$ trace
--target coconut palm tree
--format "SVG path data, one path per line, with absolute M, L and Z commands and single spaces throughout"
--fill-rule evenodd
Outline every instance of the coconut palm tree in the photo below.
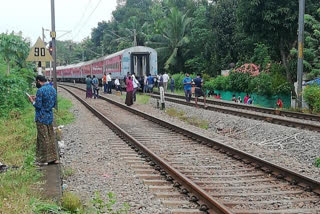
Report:
M 153 39 L 154 41 L 147 42 L 147 44 L 153 45 L 157 47 L 158 54 L 166 59 L 165 62 L 165 69 L 168 70 L 170 66 L 177 66 L 177 58 L 182 47 L 188 43 L 189 43 L 189 39 L 186 35 L 186 28 L 192 20 L 185 15 L 187 14 L 182 14 L 179 10 L 175 8 L 171 8 L 169 13 L 167 17 L 162 25 L 162 29 L 160 29 L 160 34 L 155 35 Z

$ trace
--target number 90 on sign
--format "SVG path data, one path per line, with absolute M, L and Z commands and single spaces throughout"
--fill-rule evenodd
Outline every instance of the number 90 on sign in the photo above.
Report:
M 34 52 L 34 56 L 45 56 L 45 48 L 37 48 L 37 47 L 33 50 L 36 50 Z

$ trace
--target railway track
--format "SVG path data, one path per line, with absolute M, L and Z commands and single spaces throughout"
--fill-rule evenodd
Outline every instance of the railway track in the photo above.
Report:
M 207 110 L 215 111 L 234 115 L 252 119 L 261 120 L 271 123 L 292 127 L 311 130 L 320 132 L 320 116 L 316 115 L 285 111 L 268 108 L 257 107 L 249 105 L 232 103 L 224 101 L 207 100 Z M 165 100 L 171 102 L 191 106 L 195 106 L 195 104 L 191 102 L 189 103 L 185 101 L 185 97 L 183 96 L 172 94 L 167 93 L 165 96 Z M 161 99 L 157 92 L 151 95 L 151 97 L 157 99 Z M 198 103 L 199 107 L 204 108 L 204 106 L 202 103 Z M 200 102 L 203 102 L 203 99 L 199 99 Z M 191 99 L 194 100 L 194 98 Z
M 190 196 L 191 200 L 201 204 L 201 210 L 211 213 L 320 213 L 320 183 L 309 178 L 228 146 L 217 140 L 204 137 L 181 128 L 104 97 L 102 99 L 85 101 L 78 96 L 84 97 L 83 89 L 66 89 L 85 105 L 118 135 L 125 140 L 128 144 L 133 149 L 162 175 L 168 181 L 172 182 L 174 186 L 179 187 L 181 192 Z M 169 192 L 164 195 L 169 198 L 175 198 Z
M 320 121 L 320 115 L 308 114 L 307 113 L 293 112 L 271 108 L 259 107 L 251 105 L 241 104 L 220 100 L 214 100 L 208 99 L 207 102 L 209 104 L 213 104 L 213 105 L 230 107 L 238 109 L 250 110 L 251 111 L 264 113 L 273 115 L 277 115 L 292 118 L 296 118 L 306 120 L 316 121 Z M 167 97 L 171 97 L 179 99 L 185 100 L 185 97 L 181 95 L 166 93 L 165 96 Z M 199 98 L 199 102 L 203 102 L 203 98 Z M 158 91 L 153 93 L 154 94 L 159 95 Z M 194 100 L 193 96 L 191 100 Z

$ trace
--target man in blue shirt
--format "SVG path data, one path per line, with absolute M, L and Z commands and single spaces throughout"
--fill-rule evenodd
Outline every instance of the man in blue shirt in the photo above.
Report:
M 188 102 L 190 102 L 191 98 L 191 85 L 192 79 L 190 78 L 188 73 L 186 73 L 186 77 L 183 79 L 184 89 L 186 100 Z
M 49 83 L 46 83 L 46 78 L 39 74 L 36 78 L 36 85 L 38 89 L 36 96 L 29 96 L 29 100 L 35 108 L 35 120 L 37 127 L 37 138 L 36 151 L 37 161 L 38 165 L 46 165 L 49 163 L 59 163 L 58 158 L 58 153 L 52 122 L 53 124 L 53 113 L 52 109 L 56 104 L 56 99 L 57 94 L 55 88 L 51 87 Z
M 154 82 L 154 78 L 149 74 L 148 79 L 147 77 L 148 91 L 152 93 L 153 91 Z

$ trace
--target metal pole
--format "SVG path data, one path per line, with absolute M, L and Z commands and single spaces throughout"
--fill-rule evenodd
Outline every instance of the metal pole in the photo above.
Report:
M 137 46 L 137 38 L 136 29 L 134 29 L 134 46 Z
M 52 50 L 53 61 L 53 65 L 52 63 L 53 69 L 53 77 L 54 87 L 56 90 L 57 92 L 57 81 L 56 64 L 56 43 L 55 36 L 56 38 L 55 27 L 55 13 L 54 0 L 51 0 L 51 18 L 52 30 L 51 34 L 52 40 L 52 44 L 53 52 Z M 56 108 L 58 111 L 58 104 L 56 100 Z
M 299 0 L 299 21 L 298 40 L 298 63 L 297 78 L 298 82 L 297 91 L 297 98 L 298 108 L 302 108 L 302 87 L 303 67 L 303 57 L 304 37 L 304 24 L 305 4 L 305 0 Z
M 42 26 L 42 39 L 44 43 L 45 41 L 44 42 L 45 37 L 44 32 L 44 28 Z

